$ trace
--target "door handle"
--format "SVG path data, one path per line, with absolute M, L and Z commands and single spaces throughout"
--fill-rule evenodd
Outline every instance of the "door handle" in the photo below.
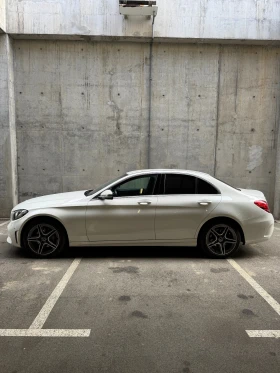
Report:
M 199 203 L 199 205 L 206 206 L 212 203 L 210 202 L 212 201 L 202 201 L 197 203 Z
M 138 202 L 139 205 L 149 205 L 152 203 L 150 201 L 147 201 L 143 202 Z

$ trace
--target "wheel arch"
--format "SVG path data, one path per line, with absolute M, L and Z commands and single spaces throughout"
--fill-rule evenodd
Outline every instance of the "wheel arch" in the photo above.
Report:
M 69 244 L 69 240 L 68 233 L 65 227 L 61 221 L 55 217 L 48 215 L 35 215 L 37 216 L 33 216 L 25 222 L 21 230 L 20 235 L 20 246 L 23 247 L 23 239 L 25 232 L 26 229 L 30 223 L 35 221 L 43 219 L 47 219 L 48 221 L 52 221 L 58 224 L 61 228 L 64 231 L 67 243 Z
M 199 240 L 200 235 L 205 227 L 210 224 L 215 223 L 223 222 L 223 223 L 227 222 L 234 226 L 239 230 L 241 237 L 241 241 L 244 245 L 245 243 L 245 237 L 243 229 L 239 222 L 238 222 L 232 218 L 224 216 L 219 216 L 221 217 L 215 217 L 210 219 L 203 224 L 198 231 L 197 240 Z

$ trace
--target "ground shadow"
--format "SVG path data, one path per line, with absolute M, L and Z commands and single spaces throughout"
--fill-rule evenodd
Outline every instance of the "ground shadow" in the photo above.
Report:
M 79 257 L 97 259 L 107 258 L 115 258 L 128 259 L 132 258 L 163 259 L 193 259 L 191 258 L 203 259 L 207 258 L 199 247 L 171 247 L 161 246 L 157 247 L 143 246 L 122 246 L 118 247 L 70 247 L 59 255 L 61 256 L 55 259 L 75 258 Z M 29 253 L 22 249 L 17 247 L 11 247 L 8 243 L 4 250 L 1 250 L 0 257 L 10 259 L 33 258 Z M 253 246 L 247 245 L 242 245 L 236 254 L 232 256 L 232 258 L 239 259 L 246 259 L 262 255 Z
M 170 247 L 162 246 L 158 247 L 138 246 L 124 246 L 120 247 L 72 247 L 63 253 L 61 257 L 68 258 L 82 257 L 87 258 L 120 258 L 125 259 L 134 258 L 171 259 L 186 259 L 191 258 L 203 259 L 207 257 L 199 247 Z M 246 245 L 239 248 L 238 252 L 231 257 L 244 259 L 260 255 L 252 246 Z

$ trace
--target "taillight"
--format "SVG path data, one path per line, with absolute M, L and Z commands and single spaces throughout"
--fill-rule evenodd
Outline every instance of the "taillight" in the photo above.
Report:
M 254 201 L 255 206 L 256 205 L 267 212 L 270 213 L 270 211 L 269 206 L 267 202 L 262 200 L 257 200 L 259 201 Z

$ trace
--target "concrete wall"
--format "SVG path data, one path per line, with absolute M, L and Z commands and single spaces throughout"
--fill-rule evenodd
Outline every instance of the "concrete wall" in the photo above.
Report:
M 102 43 L 34 41 L 18 41 L 14 42 L 15 72 L 15 92 L 19 185 L 20 200 L 43 194 L 90 188 L 110 178 L 131 169 L 147 167 L 148 127 L 149 45 L 140 43 Z M 239 187 L 261 189 L 273 205 L 274 191 L 277 129 L 279 125 L 279 48 L 176 44 L 155 44 L 153 54 L 151 144 L 151 167 L 166 167 L 194 169 L 209 172 Z
M 10 211 L 13 205 L 17 203 L 16 192 L 17 188 L 16 183 L 15 152 L 16 152 L 15 133 L 14 108 L 13 85 L 13 74 L 11 48 L 9 37 L 4 34 L 0 34 L 0 135 L 0 213 L 0 217 L 6 217 L 10 215 Z
M 272 206 L 274 199 L 275 167 L 279 113 L 280 88 L 279 81 L 279 66 L 280 48 L 231 46 L 181 45 L 166 45 L 156 45 L 153 76 L 152 166 L 159 167 L 184 168 L 205 171 L 237 187 L 259 189 L 263 191 Z
M 215 167 L 214 159 L 216 138 L 217 112 L 218 80 L 219 47 L 207 45 L 167 44 L 156 44 L 154 50 L 153 81 L 151 147 L 151 167 L 157 167 L 178 168 L 200 170 L 213 174 Z
M 0 0 L 0 33 L 6 31 L 6 0 Z
M 198 39 L 272 40 L 278 41 L 280 33 L 280 0 L 202 0 L 198 1 L 188 0 L 157 0 L 159 9 L 155 24 L 155 37 L 161 38 Z M 7 29 L 9 33 L 26 34 L 75 35 L 150 37 L 151 33 L 151 21 L 141 18 L 130 18 L 126 21 L 119 13 L 118 0 L 12 0 L 6 0 L 8 7 L 8 25 Z
M 277 136 L 279 128 L 279 104 L 280 100 L 279 67 L 280 50 L 254 47 L 224 47 L 221 56 L 221 71 L 219 91 L 218 131 L 217 136 L 217 156 L 216 175 L 238 186 L 260 189 L 265 193 L 271 205 L 273 205 L 275 177 L 275 164 L 277 144 Z
M 6 0 L 0 0 L 0 33 L 4 31 L 6 31 Z
M 57 42 L 15 41 L 16 116 L 18 148 L 19 193 L 21 200 L 40 194 L 91 188 L 115 176 L 123 174 L 126 170 L 146 167 L 147 162 L 148 68 L 149 49 L 147 44 L 108 44 L 90 44 L 78 42 Z

